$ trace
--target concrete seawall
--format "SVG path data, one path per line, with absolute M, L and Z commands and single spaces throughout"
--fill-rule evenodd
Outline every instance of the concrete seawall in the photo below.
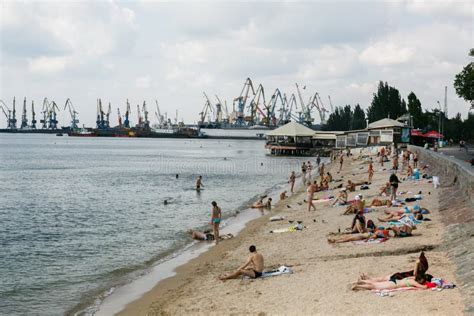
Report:
M 428 173 L 432 175 L 440 177 L 441 188 L 439 206 L 446 228 L 443 238 L 444 241 L 443 246 L 447 252 L 449 257 L 457 265 L 457 280 L 465 302 L 465 312 L 469 314 L 474 313 L 474 195 L 474 168 L 460 160 L 435 152 L 418 147 L 409 145 L 408 149 L 413 152 L 418 152 L 421 165 L 429 165 Z

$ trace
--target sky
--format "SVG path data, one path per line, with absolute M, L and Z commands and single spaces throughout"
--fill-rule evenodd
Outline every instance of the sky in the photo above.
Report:
M 207 93 L 214 103 L 216 94 L 232 109 L 232 100 L 239 96 L 246 78 L 250 76 L 256 88 L 261 82 L 268 99 L 276 88 L 289 95 L 296 92 L 295 83 L 307 88 L 301 91 L 305 100 L 317 91 L 329 110 L 328 94 L 334 106 L 359 103 L 363 108 L 368 108 L 380 79 L 396 87 L 404 99 L 412 91 L 418 96 L 424 109 L 432 109 L 444 101 L 444 86 L 448 87 L 448 117 L 460 112 L 466 118 L 470 104 L 456 96 L 453 86 L 454 76 L 471 61 L 468 52 L 473 45 L 474 7 L 472 1 L 437 0 L 349 1 L 181 1 L 15 1 L 1 0 L 0 5 L 0 99 L 11 107 L 13 96 L 17 98 L 17 120 L 25 96 L 29 108 L 34 100 L 37 116 L 45 97 L 56 102 L 62 111 L 66 100 L 70 98 L 79 115 L 80 125 L 95 126 L 97 97 L 105 104 L 112 103 L 112 125 L 117 125 L 117 107 L 124 113 L 127 98 L 133 109 L 132 122 L 136 122 L 136 105 L 146 101 L 150 113 L 155 113 L 155 99 L 159 103 L 161 111 L 178 118 L 188 123 L 196 123 L 205 102 L 203 92 Z M 69 115 L 65 110 L 60 115 L 62 124 L 68 125 Z M 1 112 L 0 128 L 7 125 Z

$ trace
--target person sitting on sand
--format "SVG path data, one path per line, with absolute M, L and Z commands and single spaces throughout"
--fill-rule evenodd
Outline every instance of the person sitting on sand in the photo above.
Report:
M 328 183 L 333 181 L 333 178 L 330 172 L 327 172 L 325 177 Z
M 281 200 L 285 200 L 286 199 L 286 195 L 287 191 L 282 191 L 284 192 L 281 192 L 279 196 L 280 200 L 281 202 Z
M 333 205 L 337 205 L 335 204 L 342 205 L 346 205 L 347 203 L 348 196 L 347 192 L 345 188 L 341 188 L 343 189 L 340 189 L 340 192 L 338 196 L 332 204 Z
M 346 189 L 350 191 L 350 192 L 354 192 L 355 190 L 355 184 L 350 180 L 348 180 L 348 184 L 346 185 Z
M 392 205 L 392 201 L 390 200 L 383 200 L 375 198 L 374 198 L 372 202 L 369 206 L 370 207 L 374 206 L 377 207 L 384 206 L 391 207 Z
M 320 188 L 319 186 L 320 191 L 324 191 L 329 190 L 329 186 L 327 181 L 325 180 L 327 179 L 323 179 L 320 183 Z
M 272 206 L 272 198 L 269 197 L 267 200 L 266 204 L 265 202 L 265 207 L 266 209 L 271 210 Z
M 349 205 L 347 206 L 346 211 L 342 214 L 344 215 L 355 214 L 364 211 L 365 201 L 363 201 L 360 195 L 356 195 L 353 202 Z
M 219 279 L 223 281 L 230 279 L 235 279 L 242 275 L 247 276 L 254 279 L 261 277 L 263 272 L 264 266 L 264 259 L 262 255 L 258 253 L 255 246 L 251 245 L 249 248 L 250 254 L 246 262 L 234 272 L 229 274 L 223 274 L 219 276 Z
M 366 220 L 364 215 L 362 214 L 364 213 L 358 212 L 353 219 L 351 227 L 351 233 L 363 233 L 367 231 L 366 226 Z
M 411 166 L 409 164 L 408 166 L 407 173 L 407 177 L 412 177 L 413 175 L 413 170 Z
M 352 234 L 348 234 L 336 237 L 330 237 L 327 239 L 329 243 L 343 243 L 352 241 L 367 240 L 371 240 L 379 238 L 388 238 L 389 236 L 389 230 L 384 230 L 378 229 L 373 232 L 369 232 Z

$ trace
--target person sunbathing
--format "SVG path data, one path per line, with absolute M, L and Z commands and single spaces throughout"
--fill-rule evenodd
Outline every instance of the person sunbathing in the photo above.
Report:
M 358 280 L 362 280 L 374 282 L 379 282 L 390 281 L 395 282 L 392 280 L 399 280 L 403 279 L 407 277 L 415 277 L 415 279 L 419 279 L 423 276 L 426 276 L 426 280 L 429 281 L 431 280 L 432 276 L 426 273 L 429 267 L 429 263 L 423 251 L 422 251 L 419 256 L 415 263 L 414 269 L 409 271 L 401 272 L 397 272 L 393 274 L 388 276 L 376 277 L 369 277 L 366 273 L 361 273 Z
M 325 180 L 327 179 L 325 179 L 321 181 L 320 184 L 320 191 L 322 191 L 329 190 L 329 186 L 327 181 Z
M 386 206 L 388 207 L 392 206 L 392 201 L 390 200 L 383 200 L 375 198 L 374 198 L 372 202 L 369 206 L 371 207 L 372 206 L 378 207 L 382 206 Z
M 352 285 L 351 290 L 384 290 L 409 287 L 426 288 L 425 283 L 431 280 L 432 276 L 426 273 L 429 267 L 428 262 L 423 252 L 421 252 L 419 258 L 416 260 L 414 269 L 410 271 L 400 273 L 396 273 L 388 277 L 372 278 L 365 277 L 362 275 L 357 282 Z
M 339 205 L 343 205 L 347 204 L 348 195 L 346 190 L 347 189 L 343 188 L 339 190 L 341 191 L 340 192 L 338 196 L 332 204 L 333 206 L 337 204 Z
M 394 236 L 397 237 L 402 237 L 400 238 L 412 236 L 412 232 L 415 228 L 416 230 L 416 226 L 407 225 L 403 225 L 400 227 L 394 226 L 390 227 L 390 231 L 391 229 L 394 233 Z
M 195 230 L 190 229 L 186 232 L 191 236 L 192 239 L 202 241 L 211 241 L 215 240 L 215 238 L 214 234 L 209 231 L 209 230 L 202 232 Z M 221 240 L 233 238 L 233 235 L 229 233 L 230 234 L 219 235 L 220 240 Z
M 250 254 L 246 262 L 240 267 L 232 273 L 219 275 L 219 279 L 223 281 L 230 279 L 235 279 L 242 275 L 247 276 L 254 279 L 261 277 L 263 272 L 264 266 L 264 259 L 262 255 L 258 253 L 255 246 L 251 245 L 249 248 Z
M 263 208 L 265 207 L 265 203 L 263 202 L 263 198 L 260 198 L 259 200 L 251 205 L 251 208 Z
M 347 206 L 346 211 L 342 214 L 344 215 L 355 214 L 364 211 L 365 201 L 362 200 L 360 195 L 356 195 L 355 199 L 351 204 Z
M 346 189 L 350 191 L 350 192 L 354 192 L 355 191 L 355 187 L 356 185 L 350 180 L 348 180 L 348 184 L 346 185 Z
M 392 213 L 393 214 L 390 214 L 384 218 L 376 218 L 381 222 L 398 221 L 410 214 L 411 213 L 403 213 L 399 215 L 395 213 L 396 214 Z M 415 220 L 423 220 L 423 216 L 421 213 L 417 213 L 413 215 Z
M 327 239 L 329 243 L 343 243 L 352 241 L 367 240 L 371 240 L 379 238 L 388 238 L 389 236 L 389 231 L 387 230 L 382 230 L 378 229 L 373 232 L 358 233 L 354 234 L 349 234 L 336 237 L 328 237 L 328 239 Z

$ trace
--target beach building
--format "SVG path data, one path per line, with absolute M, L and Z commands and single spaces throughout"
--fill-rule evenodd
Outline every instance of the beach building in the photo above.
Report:
M 270 154 L 277 155 L 306 155 L 310 154 L 313 148 L 313 136 L 315 136 L 315 131 L 305 126 L 295 122 L 289 122 L 283 126 L 267 133 L 267 141 L 265 147 L 269 152 Z
M 410 141 L 410 126 L 404 123 L 389 118 L 385 118 L 368 124 L 367 128 L 362 130 L 354 130 L 345 132 L 336 136 L 336 148 L 356 147 L 360 147 L 372 145 L 386 145 L 394 143 L 397 144 L 408 144 Z

